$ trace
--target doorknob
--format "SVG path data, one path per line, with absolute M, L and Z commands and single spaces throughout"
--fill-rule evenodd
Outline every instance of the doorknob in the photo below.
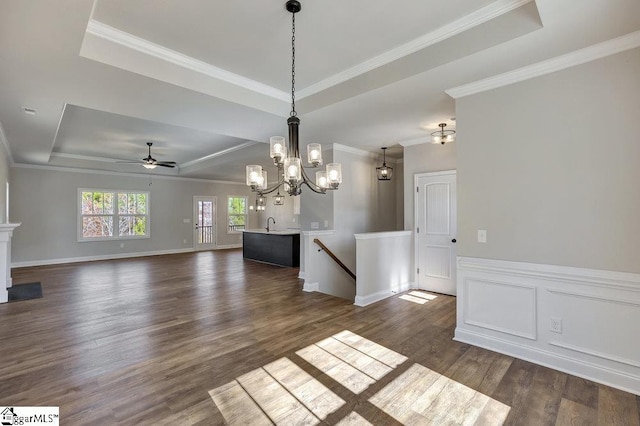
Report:
M 457 241 L 455 238 L 451 240 L 452 243 L 456 243 Z

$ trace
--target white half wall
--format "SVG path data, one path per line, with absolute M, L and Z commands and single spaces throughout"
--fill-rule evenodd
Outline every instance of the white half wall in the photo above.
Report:
M 355 294 L 355 281 L 323 251 L 320 248 L 313 240 L 317 238 L 333 252 L 341 241 L 340 236 L 333 230 L 323 230 L 319 231 L 303 231 L 301 237 L 301 246 L 304 246 L 303 252 L 305 256 L 304 284 L 303 291 L 315 291 L 350 300 L 354 300 Z M 354 265 L 347 264 L 347 267 L 352 268 Z
M 464 257 L 458 257 L 457 304 L 457 324 L 455 340 L 479 346 L 540 364 L 640 395 L 640 342 L 637 338 L 637 325 L 640 321 L 640 274 Z
M 409 289 L 411 273 L 410 264 L 412 231 L 397 231 L 395 232 L 385 232 L 356 234 L 356 287 L 355 306 L 365 306 Z

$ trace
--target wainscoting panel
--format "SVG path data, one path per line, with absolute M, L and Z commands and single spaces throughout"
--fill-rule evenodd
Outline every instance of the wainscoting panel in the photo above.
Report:
M 636 274 L 484 259 L 457 257 L 457 322 L 455 340 L 483 347 L 563 371 L 640 395 L 640 339 L 636 338 L 637 326 L 640 322 L 640 274 Z
M 463 282 L 465 298 L 464 323 L 475 326 L 533 340 L 537 339 L 536 332 L 536 288 L 532 286 L 526 286 L 504 282 L 475 279 L 467 279 Z

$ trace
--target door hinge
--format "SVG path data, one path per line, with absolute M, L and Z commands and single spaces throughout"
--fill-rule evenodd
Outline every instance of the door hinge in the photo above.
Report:
M 417 268 L 417 272 L 419 275 L 419 268 Z
M 419 233 L 419 226 L 417 229 L 417 233 Z
M 416 187 L 416 192 L 419 192 L 419 187 Z

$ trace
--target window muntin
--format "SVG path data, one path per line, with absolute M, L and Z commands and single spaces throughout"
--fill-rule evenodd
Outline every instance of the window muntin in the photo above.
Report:
M 248 199 L 244 196 L 229 196 L 227 204 L 228 210 L 228 232 L 232 233 L 244 230 L 247 224 Z
M 99 240 L 122 239 L 149 238 L 149 192 L 83 189 L 79 189 L 80 218 L 79 223 L 79 241 L 94 241 Z

